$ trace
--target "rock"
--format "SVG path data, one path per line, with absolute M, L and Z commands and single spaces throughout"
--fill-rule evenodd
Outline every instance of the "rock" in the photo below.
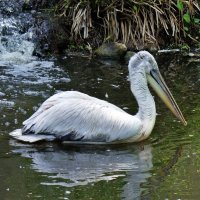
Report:
M 128 63 L 130 59 L 135 53 L 136 52 L 128 51 L 127 50 L 125 57 L 124 58 L 126 63 Z
M 19 1 L 13 0 L 3 0 L 5 1 L 0 1 L 0 13 L 4 15 L 11 15 L 20 13 L 22 10 L 23 6 L 25 2 L 25 0 L 17 0 Z
M 105 43 L 100 46 L 95 52 L 95 53 L 98 57 L 109 58 L 115 59 L 119 59 L 123 57 L 127 51 L 127 47 L 124 44 L 115 42 L 110 42 L 112 43 Z
M 144 45 L 144 49 L 145 49 L 151 52 L 157 52 L 158 50 L 158 45 L 155 43 L 147 43 Z
M 0 97 L 4 97 L 5 95 L 5 93 L 1 92 L 0 93 Z

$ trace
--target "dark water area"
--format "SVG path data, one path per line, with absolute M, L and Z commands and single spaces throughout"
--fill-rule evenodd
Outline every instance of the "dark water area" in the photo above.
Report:
M 137 113 L 137 105 L 130 90 L 127 67 L 126 63 L 94 60 L 88 58 L 68 57 L 45 61 L 32 60 L 24 63 L 16 64 L 4 60 L 0 62 L 0 175 L 1 182 L 0 187 L 0 196 L 2 200 L 7 199 L 17 200 L 30 199 L 57 199 L 82 200 L 86 199 L 103 200 L 112 200 L 123 199 L 127 200 L 140 199 L 199 199 L 200 163 L 200 80 L 200 57 L 183 56 L 179 54 L 167 55 L 163 54 L 156 56 L 161 72 L 188 122 L 185 128 L 168 110 L 155 94 L 155 98 L 158 114 L 155 127 L 150 137 L 144 142 L 126 145 L 109 146 L 77 145 L 72 145 L 52 143 L 28 144 L 19 143 L 8 136 L 8 132 L 21 127 L 22 122 L 32 114 L 46 98 L 60 91 L 77 90 L 110 102 L 133 114 Z

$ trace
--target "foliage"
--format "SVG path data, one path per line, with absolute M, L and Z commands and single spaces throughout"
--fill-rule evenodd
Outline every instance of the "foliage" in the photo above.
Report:
M 200 9 L 198 0 L 141 0 L 99 0 L 60 0 L 56 5 L 54 9 L 55 14 L 60 17 L 65 19 L 68 23 L 71 31 L 71 37 L 74 39 L 80 38 L 85 39 L 89 38 L 92 31 L 98 28 L 101 32 L 104 40 L 108 39 L 114 41 L 120 41 L 126 44 L 131 44 L 136 46 L 145 44 L 146 43 L 153 43 L 159 45 L 158 40 L 161 34 L 173 39 L 176 44 L 181 43 L 186 38 L 198 42 L 192 35 L 193 30 L 200 30 Z

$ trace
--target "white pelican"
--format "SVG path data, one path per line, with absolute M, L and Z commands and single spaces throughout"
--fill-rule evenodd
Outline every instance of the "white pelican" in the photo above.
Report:
M 131 115 L 114 105 L 107 102 L 76 91 L 67 91 L 56 94 L 47 99 L 40 107 L 30 118 L 23 122 L 23 128 L 11 132 L 10 135 L 18 140 L 31 143 L 43 140 L 49 141 L 58 140 L 67 142 L 84 143 L 97 144 L 124 143 L 137 142 L 146 139 L 150 134 L 155 124 L 156 112 L 154 99 L 149 91 L 147 83 L 149 83 L 154 89 L 167 106 L 174 114 L 185 126 L 187 123 L 167 86 L 164 81 L 160 73 L 156 62 L 153 56 L 146 51 L 140 51 L 131 58 L 128 65 L 129 73 L 129 77 L 131 85 L 131 90 L 137 101 L 139 108 L 137 115 Z

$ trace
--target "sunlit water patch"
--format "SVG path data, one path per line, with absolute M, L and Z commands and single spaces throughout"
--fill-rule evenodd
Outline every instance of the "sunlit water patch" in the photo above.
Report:
M 5 127 L 11 127 L 13 123 L 17 126 L 17 124 L 22 122 L 25 118 L 36 110 L 41 102 L 37 100 L 39 98 L 44 100 L 53 94 L 57 92 L 56 85 L 63 85 L 69 83 L 70 79 L 67 73 L 63 70 L 56 66 L 53 61 L 41 61 L 35 60 L 27 63 L 15 64 L 8 62 L 0 62 L 0 110 L 4 114 L 1 116 L 1 120 L 0 124 Z M 26 102 L 29 101 L 29 104 Z
M 70 80 L 67 74 L 62 70 L 54 65 L 54 63 L 49 61 L 31 61 L 33 62 L 17 64 L 19 65 L 8 63 L 1 63 L 0 61 L 0 73 L 1 93 L 6 95 L 9 94 L 12 96 L 16 96 L 18 94 L 37 95 L 38 95 L 42 92 L 40 88 L 37 87 L 39 86 L 43 86 L 49 90 L 53 88 L 52 84 L 60 83 L 65 82 L 65 83 L 70 81 Z

